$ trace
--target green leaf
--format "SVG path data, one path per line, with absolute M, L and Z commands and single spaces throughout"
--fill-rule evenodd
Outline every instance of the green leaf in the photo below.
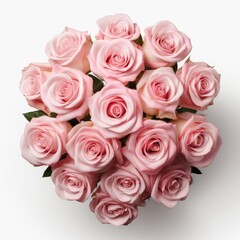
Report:
M 202 173 L 199 169 L 195 167 L 191 167 L 191 172 L 195 174 L 202 174 Z
M 174 72 L 176 73 L 178 69 L 178 64 L 176 62 L 176 64 L 172 66 Z
M 32 119 L 33 118 L 37 118 L 42 116 L 47 115 L 45 112 L 38 110 L 37 111 L 27 112 L 28 113 L 23 113 L 24 117 L 30 122 Z
M 153 120 L 160 120 L 160 118 L 159 118 L 155 115 L 150 118 Z
M 163 121 L 168 123 L 172 121 L 172 119 L 166 118 L 159 118 L 155 115 L 154 114 L 151 118 L 152 120 Z
M 51 166 L 48 166 L 46 170 L 44 172 L 42 176 L 43 177 L 50 177 L 52 173 L 52 171 Z
M 146 65 L 145 68 L 145 70 L 154 70 L 152 68 Z
M 57 117 L 57 113 L 52 112 L 51 114 L 50 112 L 50 117 L 55 118 Z
M 161 119 L 161 120 L 167 123 L 171 122 L 173 120 L 168 118 L 165 118 Z
M 130 82 L 125 86 L 131 89 L 135 89 L 134 90 L 136 89 L 136 86 L 135 82 Z
M 50 177 L 52 173 L 52 169 L 51 166 L 48 166 L 44 172 L 42 176 L 43 177 Z M 63 154 L 59 160 L 60 161 L 64 160 L 67 156 L 67 153 L 66 153 L 64 154 Z
M 126 136 L 120 139 L 121 144 L 121 148 L 122 147 L 126 146 L 126 142 L 129 135 Z
M 134 40 L 135 43 L 141 46 L 142 46 L 143 42 L 142 36 L 140 35 L 138 39 Z
M 59 160 L 59 161 L 63 160 L 67 157 L 67 153 L 66 153 L 64 154 L 63 154 Z
M 93 92 L 95 93 L 101 90 L 104 86 L 103 81 L 95 76 L 91 74 L 89 74 L 87 75 L 93 79 Z
M 91 119 L 91 118 L 90 114 L 86 115 L 82 120 L 83 121 L 90 121 Z
M 195 113 L 193 114 L 197 113 L 197 110 L 188 108 L 181 107 L 176 109 L 177 113 L 182 113 L 186 112 Z
M 75 117 L 74 119 L 72 119 L 68 121 L 71 125 L 72 127 L 76 126 L 79 122 Z
M 144 73 L 144 71 L 141 71 L 138 75 L 135 81 L 136 84 L 142 77 Z

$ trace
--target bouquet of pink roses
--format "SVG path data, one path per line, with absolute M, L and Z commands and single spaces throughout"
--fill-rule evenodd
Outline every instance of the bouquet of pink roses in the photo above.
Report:
M 206 167 L 212 162 L 221 145 L 221 139 L 217 128 L 196 111 L 202 111 L 212 104 L 220 89 L 220 76 L 215 69 L 204 62 L 192 62 L 189 58 L 179 66 L 179 62 L 187 58 L 192 48 L 190 39 L 173 24 L 168 21 L 161 21 L 145 29 L 143 39 L 138 25 L 125 14 L 118 14 L 100 18 L 97 22 L 99 29 L 94 42 L 87 32 L 83 32 L 68 28 L 48 42 L 45 49 L 49 63 L 32 63 L 23 69 L 20 90 L 30 105 L 38 110 L 23 114 L 29 122 L 26 126 L 21 141 L 22 156 L 34 166 L 46 166 L 43 177 L 51 176 L 56 188 L 56 193 L 63 199 L 84 202 L 91 196 L 90 208 L 101 222 L 116 225 L 127 225 L 137 217 L 139 206 L 145 206 L 146 200 L 150 198 L 170 208 L 188 196 L 192 173 L 201 174 L 199 168 Z

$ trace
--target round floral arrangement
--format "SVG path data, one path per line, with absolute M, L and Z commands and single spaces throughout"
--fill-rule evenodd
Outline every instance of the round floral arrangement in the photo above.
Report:
M 146 205 L 146 200 L 151 198 L 155 201 L 171 208 L 187 197 L 192 180 L 191 174 L 201 174 L 200 168 L 207 167 L 213 160 L 221 145 L 221 139 L 217 128 L 206 120 L 205 116 L 196 111 L 203 111 L 212 104 L 220 89 L 220 74 L 205 62 L 194 62 L 187 58 L 192 49 L 191 40 L 172 23 L 168 21 L 160 21 L 144 30 L 144 37 L 142 38 L 139 26 L 123 13 L 100 18 L 97 22 L 99 29 L 94 41 L 87 32 L 67 28 L 48 42 L 45 49 L 49 63 L 32 63 L 23 69 L 20 84 L 20 90 L 30 105 L 38 110 L 23 114 L 28 121 L 21 139 L 22 156 L 34 166 L 47 166 L 42 177 L 51 177 L 56 189 L 56 193 L 63 199 L 84 202 L 91 197 L 90 209 L 102 223 L 109 223 L 117 226 L 130 224 L 138 216 L 138 207 Z

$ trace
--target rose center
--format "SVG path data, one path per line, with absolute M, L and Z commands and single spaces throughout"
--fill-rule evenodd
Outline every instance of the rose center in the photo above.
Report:
M 161 147 L 158 139 L 153 139 L 149 140 L 146 150 L 147 153 L 151 153 L 160 151 Z
M 42 148 L 46 148 L 47 144 L 47 142 L 45 138 L 41 136 L 40 136 L 37 142 L 38 146 L 40 146 Z
M 205 140 L 205 139 L 204 135 L 200 132 L 193 132 L 191 136 L 190 137 L 190 146 L 196 148 L 194 147 L 199 147 L 203 145 Z
M 158 44 L 160 47 L 161 48 L 166 52 L 171 54 L 174 53 L 175 50 L 173 38 L 168 34 L 166 34 L 160 37 L 161 38 L 156 39 L 156 42 L 158 42 Z
M 126 113 L 126 109 L 127 109 L 125 101 L 122 100 L 124 99 L 118 98 L 120 99 L 116 99 L 108 105 L 107 111 L 107 115 L 112 118 L 120 118 Z
M 120 207 L 112 210 L 110 208 L 109 213 L 112 214 L 117 217 L 118 216 L 120 216 L 124 214 L 127 210 L 127 209 L 122 207 L 121 209 Z
M 77 181 L 71 177 L 70 176 L 67 180 L 68 185 L 73 186 L 78 186 L 78 181 Z
M 33 136 L 33 146 L 36 151 L 41 153 L 45 152 L 49 152 L 49 151 L 53 152 L 55 151 L 54 147 L 54 143 L 49 135 L 47 134 L 43 132 L 44 133 L 35 133 L 37 134 Z
M 178 189 L 180 187 L 180 183 L 179 183 L 178 179 L 174 179 L 171 184 L 171 188 L 174 189 Z
M 200 94 L 204 94 L 208 92 L 210 89 L 210 85 L 207 79 L 205 78 L 203 78 L 199 81 L 198 86 L 198 91 Z
M 168 94 L 169 90 L 168 87 L 165 82 L 156 80 L 151 83 L 151 87 L 152 91 L 156 97 L 163 99 L 167 99 L 168 98 Z
M 73 40 L 71 39 L 64 39 L 64 41 L 62 43 L 62 48 L 65 49 L 70 48 L 72 46 L 73 42 Z
M 127 65 L 128 67 L 128 58 L 127 54 L 123 51 L 118 49 L 116 49 L 112 52 L 110 53 L 106 60 L 106 63 L 109 65 L 110 69 L 121 69 L 126 67 Z
M 126 29 L 124 25 L 120 22 L 121 23 L 118 23 L 111 25 L 110 30 L 111 33 L 115 35 L 119 34 L 123 32 L 126 32 Z
M 76 80 L 72 79 L 73 80 L 68 80 L 64 79 L 63 78 L 62 83 L 57 84 L 56 94 L 57 94 L 56 98 L 59 103 L 63 104 L 73 100 L 76 93 L 79 89 L 79 85 Z
M 213 145 L 213 141 L 210 135 L 206 133 L 204 128 L 201 128 L 193 132 L 189 135 L 187 143 L 188 149 L 194 156 L 201 156 L 204 154 L 208 154 L 211 149 Z
M 34 94 L 39 93 L 40 84 L 39 83 L 41 78 L 39 74 L 37 75 L 31 76 L 27 78 L 27 94 Z
M 101 156 L 103 154 L 102 149 L 102 147 L 100 143 L 94 142 L 90 142 L 88 145 L 86 150 L 87 154 L 87 155 L 92 156 Z
M 76 41 L 75 41 L 74 37 L 69 34 L 64 35 L 62 38 L 61 38 L 58 40 L 57 45 L 57 53 L 60 55 L 65 54 L 73 49 L 74 49 L 75 45 L 76 45 Z
M 121 186 L 125 188 L 130 188 L 132 185 L 132 181 L 127 179 L 125 179 L 121 181 Z

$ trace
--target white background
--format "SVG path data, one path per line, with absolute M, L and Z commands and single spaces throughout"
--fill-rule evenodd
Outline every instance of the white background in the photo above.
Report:
M 239 112 L 240 96 L 240 80 L 239 75 L 240 57 L 240 15 L 237 0 L 219 1 L 200 0 L 196 1 L 177 0 L 161 1 L 142 0 L 134 1 L 127 0 L 115 1 L 82 1 L 78 0 L 56 1 L 16 1 L 9 0 L 0 2 L 0 84 L 1 88 L 0 101 L 1 105 L 0 160 L 0 239 L 48 240 L 52 239 L 65 240 L 89 239 L 110 240 L 146 239 L 179 240 L 227 240 L 235 240 L 240 239 L 240 143 L 240 116 Z M 100 224 L 88 207 L 88 202 L 83 204 L 61 200 L 56 194 L 51 179 L 41 179 L 44 168 L 35 168 L 21 158 L 19 142 L 26 122 L 21 113 L 31 110 L 18 89 L 22 68 L 32 62 L 43 62 L 47 61 L 44 51 L 45 43 L 66 26 L 82 30 L 88 30 L 93 36 L 97 33 L 96 20 L 106 15 L 123 12 L 127 13 L 139 25 L 142 30 L 146 27 L 154 24 L 159 20 L 170 20 L 181 30 L 191 38 L 193 47 L 191 57 L 192 61 L 204 61 L 214 66 L 221 75 L 221 91 L 213 106 L 206 112 L 208 120 L 215 124 L 220 130 L 223 141 L 223 145 L 213 164 L 209 167 L 203 170 L 203 175 L 194 177 L 194 183 L 191 187 L 189 197 L 174 208 L 168 209 L 151 201 L 146 208 L 139 208 L 139 217 L 131 224 L 126 227 L 118 227 Z

